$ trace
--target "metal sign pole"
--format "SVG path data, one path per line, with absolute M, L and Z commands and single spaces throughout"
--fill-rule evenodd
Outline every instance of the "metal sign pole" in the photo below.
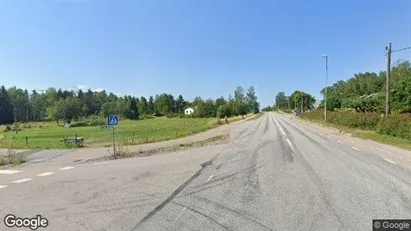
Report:
M 115 138 L 115 128 L 113 125 L 113 152 L 114 156 L 116 153 Z

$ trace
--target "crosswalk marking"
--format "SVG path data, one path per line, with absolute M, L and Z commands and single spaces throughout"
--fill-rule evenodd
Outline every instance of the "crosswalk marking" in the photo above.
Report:
M 75 168 L 73 167 L 64 167 L 62 168 L 58 169 L 60 170 L 67 170 Z
M 13 183 L 17 183 L 15 184 L 22 183 L 33 180 L 32 178 L 24 178 L 14 181 L 11 182 Z
M 42 173 L 37 175 L 38 176 L 47 176 L 55 174 L 54 172 L 46 172 Z
M 6 174 L 10 175 L 15 174 L 20 172 L 22 171 L 16 170 L 0 170 L 0 174 Z

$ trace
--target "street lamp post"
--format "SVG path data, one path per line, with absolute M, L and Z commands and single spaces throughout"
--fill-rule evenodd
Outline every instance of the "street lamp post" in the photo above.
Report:
M 324 57 L 325 57 L 325 86 L 324 103 L 324 119 L 326 122 L 327 118 L 327 89 L 328 73 L 328 56 L 329 55 L 325 54 L 321 56 Z

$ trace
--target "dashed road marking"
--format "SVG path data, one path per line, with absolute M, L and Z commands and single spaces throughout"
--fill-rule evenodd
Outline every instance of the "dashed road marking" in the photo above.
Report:
M 319 134 L 324 135 L 322 132 Z
M 338 140 L 338 143 L 343 144 L 343 142 Z
M 19 184 L 17 183 L 22 183 L 33 180 L 32 178 L 24 178 L 14 181 L 10 182 L 13 183 L 14 183 Z
M 287 139 L 288 144 L 292 147 L 292 145 L 289 139 Z
M 8 187 L 7 185 L 0 185 L 0 189 L 2 189 Z
M 280 129 L 283 135 L 285 135 L 285 134 L 281 127 L 280 128 Z
M 359 151 L 359 149 L 355 147 L 352 147 L 352 149 Z
M 386 158 L 383 158 L 384 160 L 393 164 L 397 164 L 397 163 Z
M 62 168 L 58 169 L 60 170 L 69 170 L 75 168 L 73 167 L 64 167 Z
M 0 174 L 6 174 L 10 175 L 15 174 L 20 172 L 22 171 L 16 170 L 0 170 Z
M 328 135 L 327 134 L 327 138 L 331 139 L 332 138 Z
M 206 182 L 208 182 L 212 179 L 213 175 L 211 175 Z
M 104 162 L 99 162 L 93 164 L 95 165 L 108 164 L 110 163 L 106 161 Z
M 46 172 L 42 173 L 37 175 L 38 176 L 47 176 L 55 174 L 54 172 Z

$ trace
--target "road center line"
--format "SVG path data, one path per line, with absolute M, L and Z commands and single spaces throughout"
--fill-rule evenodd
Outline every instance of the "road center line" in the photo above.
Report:
M 47 176 L 55 174 L 54 172 L 46 172 L 42 173 L 37 175 L 38 176 Z
M 338 143 L 343 144 L 343 142 L 342 141 L 338 141 Z
M 7 185 L 0 185 L 0 189 L 8 187 Z
M 15 174 L 20 172 L 22 171 L 16 170 L 0 170 L 0 174 L 6 174 L 10 175 Z
M 292 148 L 292 145 L 289 139 L 287 137 L 287 141 L 288 143 Z
M 73 167 L 64 167 L 62 168 L 58 169 L 60 170 L 67 170 L 75 168 Z
M 332 138 L 328 135 L 327 134 L 327 138 L 331 139 Z
M 384 160 L 393 164 L 397 164 L 397 163 L 386 158 L 383 158 Z
M 212 179 L 213 175 L 211 175 L 206 182 L 208 182 Z
M 279 127 L 283 135 L 285 135 L 285 134 L 282 128 L 280 127 Z
M 17 183 L 22 183 L 33 180 L 32 178 L 24 178 L 14 181 L 10 182 L 13 183 L 14 183 L 19 184 Z
M 352 149 L 359 151 L 359 149 L 355 147 L 352 147 Z

